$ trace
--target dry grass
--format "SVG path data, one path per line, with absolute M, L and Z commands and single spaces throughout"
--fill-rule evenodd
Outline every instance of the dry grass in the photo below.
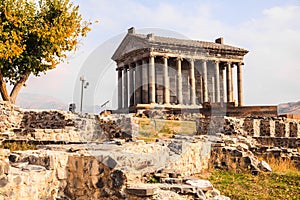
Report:
M 277 159 L 273 158 L 265 159 L 273 169 L 273 173 L 261 173 L 256 176 L 249 173 L 241 173 L 221 171 L 212 169 L 210 173 L 209 179 L 216 188 L 220 190 L 223 195 L 229 196 L 232 200 L 236 199 L 241 200 L 255 199 L 266 200 L 300 200 L 300 172 L 294 165 L 291 160 L 285 159 Z
M 210 180 L 214 186 L 223 194 L 230 197 L 233 200 L 251 200 L 255 199 L 264 200 L 300 200 L 300 177 L 299 173 L 295 174 L 283 174 L 275 173 L 265 174 L 263 173 L 257 176 L 251 174 L 243 173 L 228 172 L 215 170 L 211 172 Z
M 265 159 L 265 160 L 270 166 L 274 172 L 281 173 L 299 173 L 299 175 L 300 175 L 299 171 L 294 164 L 291 159 L 285 158 L 279 157 L 281 158 L 270 157 L 268 158 Z
M 24 150 L 34 150 L 36 149 L 36 145 L 25 142 L 12 142 L 8 143 L 5 143 L 0 145 L 0 148 L 9 149 L 10 149 L 11 152 L 19 150 L 23 151 Z
M 183 121 L 169 120 L 157 119 L 141 118 L 139 121 L 139 132 L 140 138 L 144 137 L 149 139 L 162 138 L 169 138 L 173 137 L 174 134 L 191 134 L 195 133 L 196 129 L 196 123 L 191 121 Z

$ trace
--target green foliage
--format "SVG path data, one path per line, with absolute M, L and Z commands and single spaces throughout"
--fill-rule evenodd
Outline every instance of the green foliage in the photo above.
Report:
M 159 180 L 157 178 L 153 177 L 149 178 L 150 179 L 146 182 L 149 183 L 159 183 Z
M 55 68 L 59 63 L 64 61 L 69 51 L 75 50 L 79 42 L 80 37 L 85 37 L 90 28 L 91 23 L 83 20 L 78 11 L 79 7 L 74 5 L 68 0 L 41 0 L 37 1 L 31 0 L 1 0 L 0 9 L 0 71 L 4 81 L 14 85 L 21 81 L 24 85 L 24 76 L 31 73 L 37 76 L 41 73 L 45 73 L 47 70 Z

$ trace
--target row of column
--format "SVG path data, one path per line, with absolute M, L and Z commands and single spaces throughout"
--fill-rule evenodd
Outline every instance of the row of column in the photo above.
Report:
M 129 63 L 128 68 L 124 66 L 118 67 L 118 108 L 126 108 L 130 105 L 135 105 L 141 102 L 142 96 L 142 88 L 141 90 L 142 82 L 142 68 L 147 62 L 143 59 L 141 67 L 136 61 L 133 66 Z M 234 102 L 233 87 L 233 74 L 232 70 L 233 64 L 228 61 L 224 67 L 220 68 L 220 61 L 214 61 L 214 65 L 213 87 L 214 95 L 213 93 L 214 102 Z M 155 63 L 155 56 L 151 54 L 149 58 L 148 80 L 148 84 L 147 84 L 149 95 L 149 103 L 156 103 L 155 98 L 156 100 Z M 164 99 L 164 104 L 170 104 L 170 86 L 168 70 L 168 57 L 163 56 L 163 69 Z M 177 92 L 178 104 L 183 104 L 182 65 L 181 67 L 183 58 L 179 57 L 176 59 L 177 77 Z M 202 80 L 203 102 L 209 102 L 208 87 L 208 79 L 207 60 L 201 60 L 201 66 Z M 191 104 L 196 106 L 196 87 L 194 59 L 189 59 L 190 67 L 189 71 L 191 95 Z M 237 63 L 237 78 L 238 100 L 238 105 L 243 107 L 242 63 Z M 221 79 L 222 81 L 222 89 L 223 93 L 221 96 Z M 226 80 L 224 83 L 225 77 L 225 69 L 226 67 Z M 128 94 L 130 95 L 130 99 L 128 98 Z M 133 74 L 135 69 L 135 75 Z M 225 87 L 226 89 L 226 95 L 225 92 Z

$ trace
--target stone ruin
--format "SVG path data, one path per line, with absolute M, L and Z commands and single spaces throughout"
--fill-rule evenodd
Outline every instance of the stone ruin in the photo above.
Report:
M 300 155 L 299 151 L 300 137 L 300 120 L 277 117 L 247 117 L 243 118 L 227 117 L 214 117 L 208 118 L 198 114 L 185 113 L 178 115 L 158 113 L 149 115 L 149 111 L 136 114 L 114 114 L 102 116 L 87 114 L 79 114 L 56 110 L 50 111 L 24 110 L 18 107 L 1 101 L 0 106 L 0 117 L 1 145 L 24 142 L 36 145 L 36 150 L 18 151 L 11 152 L 7 149 L 0 149 L 0 199 L 7 199 L 171 199 L 230 199 L 224 196 L 207 181 L 192 177 L 212 167 L 220 169 L 240 171 L 249 171 L 255 174 L 272 170 L 268 164 L 259 158 L 271 157 L 289 159 L 300 169 Z M 193 121 L 196 126 L 195 132 L 189 135 L 175 135 L 171 138 L 161 138 L 154 142 L 146 142 L 139 139 L 139 121 L 146 117 L 186 121 Z

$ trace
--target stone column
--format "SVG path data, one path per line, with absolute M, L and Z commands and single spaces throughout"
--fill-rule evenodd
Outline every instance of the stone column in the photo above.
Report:
M 122 107 L 127 108 L 128 108 L 128 76 L 127 69 L 125 66 L 124 69 L 123 73 L 124 79 L 124 88 L 123 86 L 124 90 L 124 106 Z
M 140 93 L 141 89 L 141 68 L 142 66 L 137 63 L 139 62 L 136 62 L 135 65 L 135 105 L 140 104 L 141 102 L 141 91 Z
M 231 62 L 231 74 L 230 72 L 231 78 L 231 86 L 230 84 L 231 90 L 231 94 L 230 92 L 231 96 L 232 97 L 230 97 L 232 102 L 233 102 L 235 101 L 234 96 L 234 91 L 233 76 L 233 68 L 234 66 Z
M 191 59 L 190 62 L 190 71 L 191 87 L 191 101 L 190 101 L 192 105 L 195 105 L 196 103 L 196 93 L 195 80 L 194 65 L 194 59 Z
M 168 66 L 168 57 L 166 56 L 163 57 L 164 61 L 163 75 L 164 85 L 164 103 L 166 104 L 170 104 L 170 88 L 169 83 Z
M 142 103 L 146 104 L 149 103 L 148 91 L 149 83 L 148 65 L 147 61 L 144 58 L 143 60 L 142 75 Z
M 177 60 L 177 92 L 178 102 L 179 104 L 183 104 L 183 100 L 182 85 L 182 75 L 181 64 L 182 58 L 178 57 Z
M 200 84 L 199 89 L 200 87 L 199 91 L 200 89 L 200 102 L 198 102 L 202 104 L 203 102 L 203 77 L 201 73 L 199 78 L 200 80 Z
M 238 89 L 237 87 L 238 91 L 238 106 L 242 106 L 244 105 L 243 98 L 243 77 L 242 79 L 243 74 L 242 63 L 238 63 L 237 70 L 237 85 Z
M 220 101 L 225 102 L 226 102 L 226 92 L 225 88 L 226 90 L 225 75 L 225 67 L 222 67 L 221 71 L 220 72 L 221 79 L 222 89 L 222 100 Z
M 211 99 L 211 103 L 214 103 L 215 101 L 215 92 L 216 94 L 215 87 L 215 77 L 211 77 L 212 92 Z
M 203 102 L 208 102 L 208 89 L 207 74 L 207 62 L 206 60 L 202 60 L 202 68 L 203 84 Z
M 226 72 L 226 78 L 227 84 L 226 82 L 227 90 L 227 102 L 233 102 L 233 93 L 232 88 L 233 90 L 232 81 L 232 72 L 231 63 L 229 62 L 227 63 Z
M 131 64 L 129 64 L 129 94 L 130 102 L 130 106 L 133 106 L 134 104 L 134 95 L 135 97 L 134 92 L 134 78 L 133 73 L 134 73 L 133 69 L 134 70 Z
M 155 103 L 155 95 L 156 97 L 155 90 L 155 59 L 154 55 L 151 55 L 150 53 L 149 64 L 149 95 L 150 103 Z
M 123 101 L 122 86 L 122 69 L 121 68 L 117 69 L 118 71 L 118 108 L 121 109 L 122 109 L 123 105 L 122 106 Z
M 215 77 L 214 75 L 215 81 L 215 102 L 220 102 L 220 76 L 219 65 L 219 61 L 216 61 L 214 62 L 215 66 Z

